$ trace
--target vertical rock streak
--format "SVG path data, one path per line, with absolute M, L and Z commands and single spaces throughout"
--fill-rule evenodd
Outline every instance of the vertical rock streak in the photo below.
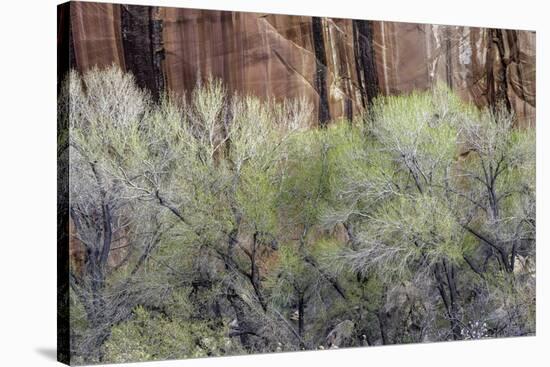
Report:
M 163 57 L 162 36 L 162 21 L 154 17 L 157 12 L 157 8 L 153 7 L 130 5 L 121 5 L 121 9 L 120 13 L 121 17 L 122 44 L 124 53 L 124 58 L 127 70 L 133 73 L 139 86 L 150 90 L 154 98 L 158 98 L 164 88 L 163 73 L 161 66 L 161 61 Z
M 490 40 L 489 41 L 488 53 L 493 62 L 492 63 L 488 63 L 489 69 L 487 73 L 488 81 L 488 97 L 490 106 L 496 106 L 500 104 L 504 105 L 508 111 L 511 111 L 511 105 L 508 94 L 507 68 L 510 62 L 510 58 L 511 48 L 515 46 L 515 43 L 510 44 L 506 38 L 507 31 L 496 29 L 492 29 L 489 33 Z
M 372 31 L 370 21 L 362 20 L 353 20 L 353 31 L 355 58 L 358 80 L 360 87 L 361 99 L 364 106 L 370 106 L 373 100 L 379 94 L 379 85 L 374 54 Z
M 319 103 L 318 118 L 320 126 L 325 126 L 330 119 L 330 114 L 327 87 L 327 61 L 326 59 L 323 23 L 322 19 L 318 17 L 312 17 L 312 33 L 316 64 L 315 67 L 315 88 L 319 96 Z

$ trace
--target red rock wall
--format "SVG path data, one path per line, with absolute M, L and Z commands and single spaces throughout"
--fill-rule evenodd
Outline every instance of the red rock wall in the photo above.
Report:
M 222 78 L 230 91 L 253 94 L 261 97 L 290 98 L 305 96 L 315 105 L 320 120 L 350 116 L 364 109 L 376 94 L 397 94 L 431 87 L 438 81 L 445 82 L 465 99 L 481 107 L 494 104 L 500 101 L 516 112 L 522 125 L 534 124 L 536 104 L 535 99 L 535 32 L 526 31 L 341 19 L 190 9 L 72 2 L 70 8 L 70 29 L 61 26 L 59 32 L 71 32 L 72 66 L 82 71 L 95 65 L 104 66 L 114 63 L 135 74 L 139 84 L 150 89 L 156 95 L 165 88 L 179 92 L 191 90 L 198 80 L 211 75 Z

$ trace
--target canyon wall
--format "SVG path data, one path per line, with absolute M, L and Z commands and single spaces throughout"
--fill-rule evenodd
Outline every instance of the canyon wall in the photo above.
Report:
M 59 7 L 58 16 L 58 41 L 61 51 L 59 63 L 59 78 L 71 67 L 84 71 L 95 65 L 104 66 L 115 64 L 135 75 L 138 83 L 157 96 L 166 88 L 180 93 L 191 90 L 198 81 L 211 75 L 223 80 L 229 91 L 256 95 L 263 98 L 286 98 L 305 97 L 315 105 L 319 124 L 342 117 L 350 117 L 367 108 L 377 94 L 397 94 L 428 89 L 439 81 L 444 82 L 465 99 L 481 107 L 502 103 L 517 114 L 519 123 L 526 126 L 535 123 L 535 32 L 527 31 L 359 20 L 143 6 L 72 2 Z M 369 18 L 367 11 L 360 17 Z

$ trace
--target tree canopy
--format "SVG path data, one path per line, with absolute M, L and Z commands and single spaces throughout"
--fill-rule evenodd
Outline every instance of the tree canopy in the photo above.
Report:
M 186 96 L 166 94 L 155 103 L 149 94 L 136 86 L 133 77 L 115 68 L 68 74 L 59 100 L 66 129 L 59 129 L 60 157 L 69 155 L 71 246 L 70 287 L 71 347 L 75 363 L 114 362 L 435 341 L 528 335 L 535 334 L 535 129 L 516 129 L 513 116 L 503 108 L 481 111 L 461 101 L 452 91 L 440 86 L 430 91 L 374 99 L 365 116 L 312 128 L 312 107 L 305 101 L 271 101 L 229 93 L 217 79 L 206 80 Z

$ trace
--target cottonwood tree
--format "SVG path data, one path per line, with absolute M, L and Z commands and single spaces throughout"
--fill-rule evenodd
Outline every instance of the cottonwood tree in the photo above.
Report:
M 131 136 L 127 133 L 136 130 L 147 112 L 147 95 L 136 88 L 132 77 L 114 69 L 104 72 L 92 71 L 81 77 L 72 71 L 65 82 L 62 96 L 67 105 L 69 124 L 68 150 L 69 158 L 69 213 L 73 229 L 70 240 L 76 245 L 83 248 L 83 266 L 70 266 L 70 285 L 78 306 L 82 307 L 84 330 L 75 329 L 74 352 L 88 360 L 96 360 L 101 357 L 101 345 L 109 337 L 111 326 L 127 318 L 133 307 L 147 297 L 146 293 L 136 294 L 132 286 L 149 256 L 157 245 L 165 228 L 161 213 L 146 202 L 136 200 L 112 171 L 124 161 L 129 162 L 139 157 L 123 156 L 124 152 L 118 150 Z M 77 317 L 77 311 L 70 316 Z
M 163 248 L 158 251 L 154 269 L 166 274 L 154 286 L 158 289 L 171 288 L 170 277 L 180 279 L 196 292 L 204 288 L 209 292 L 218 282 L 225 285 L 217 288 L 233 308 L 238 326 L 234 332 L 248 348 L 253 344 L 247 340 L 252 336 L 266 344 L 266 337 L 259 334 L 273 323 L 288 323 L 275 315 L 268 315 L 267 304 L 261 285 L 261 252 L 278 247 L 274 232 L 274 197 L 287 137 L 308 123 L 311 109 L 302 102 L 281 104 L 263 103 L 248 97 L 236 97 L 230 102 L 220 82 L 213 81 L 196 88 L 189 101 L 166 95 L 159 105 L 153 105 L 148 95 L 136 87 L 131 77 L 112 67 L 104 71 L 92 70 L 81 77 L 72 72 L 66 89 L 70 95 L 71 137 L 71 217 L 76 229 L 74 235 L 86 250 L 84 272 L 70 276 L 74 291 L 85 310 L 87 332 L 95 335 L 78 351 L 86 358 L 96 358 L 100 346 L 109 335 L 109 327 L 125 319 L 137 301 L 129 301 L 134 290 L 143 299 L 143 282 L 125 291 L 112 285 L 112 272 L 124 264 L 125 270 L 117 273 L 120 285 L 128 286 L 151 256 L 163 235 Z M 177 263 L 182 253 L 200 256 L 187 268 Z M 114 252 L 122 249 L 128 257 L 109 265 Z M 219 298 L 214 298 L 214 312 L 220 319 Z M 220 266 L 226 269 L 222 276 L 213 276 Z M 197 270 L 195 276 L 189 274 L 191 269 Z
M 535 284 L 534 272 L 535 258 L 536 203 L 535 186 L 535 133 L 533 128 L 516 128 L 514 116 L 502 106 L 490 111 L 485 111 L 473 118 L 467 118 L 463 125 L 460 145 L 464 151 L 463 158 L 456 169 L 460 184 L 447 188 L 449 197 L 456 198 L 460 203 L 456 214 L 462 227 L 466 230 L 474 244 L 464 255 L 464 259 L 485 285 L 480 291 L 486 299 L 478 308 L 485 307 L 491 314 L 489 319 L 494 335 L 521 335 L 534 332 L 534 310 Z
M 468 119 L 462 129 L 462 143 L 465 157 L 458 169 L 459 173 L 465 182 L 460 189 L 452 190 L 453 194 L 463 198 L 469 210 L 463 213 L 461 222 L 465 229 L 489 248 L 490 257 L 496 259 L 502 270 L 512 273 L 516 264 L 516 258 L 519 253 L 524 257 L 534 255 L 535 225 L 535 149 L 534 130 L 514 128 L 514 116 L 502 108 L 494 112 L 488 111 L 482 114 L 479 121 Z
M 130 129 L 122 145 L 116 148 L 116 155 L 132 157 L 132 162 L 122 161 L 112 167 L 112 173 L 134 199 L 155 205 L 171 215 L 176 238 L 170 240 L 173 251 L 192 251 L 201 258 L 192 265 L 198 269 L 192 283 L 195 291 L 208 291 L 219 282 L 224 283 L 222 293 L 233 309 L 236 321 L 232 336 L 238 336 L 246 348 L 270 348 L 271 342 L 263 334 L 275 321 L 287 326 L 287 321 L 269 313 L 266 297 L 262 288 L 261 260 L 263 252 L 275 250 L 277 246 L 274 203 L 281 163 L 285 158 L 285 147 L 288 136 L 307 124 L 311 110 L 304 102 L 262 103 L 253 98 L 236 96 L 230 101 L 221 84 L 215 80 L 198 86 L 188 100 L 169 96 L 165 97 L 160 106 L 149 111 L 136 129 Z M 189 274 L 177 262 L 178 256 L 163 257 L 163 262 L 171 272 Z M 226 316 L 218 307 L 221 300 L 217 298 L 217 317 Z M 220 276 L 215 274 L 220 267 L 226 270 Z
M 474 111 L 468 109 L 447 91 L 439 89 L 432 93 L 386 98 L 375 104 L 364 143 L 352 144 L 342 152 L 340 161 L 344 171 L 341 180 L 336 186 L 341 188 L 337 194 L 337 204 L 326 213 L 325 221 L 328 226 L 343 222 L 348 231 L 352 248 L 342 253 L 342 259 L 360 273 L 387 276 L 385 283 L 391 287 L 410 282 L 428 295 L 431 284 L 438 293 L 450 326 L 449 335 L 456 339 L 461 338 L 465 322 L 462 308 L 466 291 L 460 291 L 469 272 L 481 272 L 466 255 L 473 234 L 487 245 L 491 245 L 494 239 L 483 240 L 484 236 L 469 225 L 480 206 L 485 206 L 494 219 L 495 208 L 491 208 L 495 176 L 509 166 L 495 150 L 514 149 L 504 154 L 512 162 L 533 160 L 518 152 L 524 144 L 512 143 L 506 135 L 517 137 L 520 133 L 511 128 L 511 119 L 502 117 L 489 122 Z M 485 156 L 475 159 L 465 169 L 459 160 L 460 147 L 464 146 L 464 136 Z M 515 234 L 522 228 L 533 228 L 534 221 L 519 220 L 521 226 L 506 226 L 505 234 L 512 230 Z M 513 199 L 513 203 L 522 203 L 522 210 L 533 207 L 527 195 L 524 200 Z M 464 180 L 465 176 L 483 184 L 483 191 Z M 510 253 L 501 248 L 498 255 L 510 264 Z M 493 171 L 487 176 L 478 175 L 484 166 Z M 384 330 L 385 316 L 381 312 L 380 327 Z M 496 229 L 488 220 L 486 226 Z M 477 172 L 471 167 L 482 167 Z M 434 336 L 445 339 L 445 335 Z
M 333 301 L 326 301 L 333 296 L 345 298 L 345 291 L 337 278 L 327 270 L 319 260 L 319 245 L 323 236 L 319 227 L 319 216 L 329 191 L 329 169 L 328 152 L 334 142 L 329 142 L 327 130 L 319 130 L 305 133 L 292 139 L 282 181 L 282 187 L 277 202 L 281 226 L 285 229 L 280 241 L 284 241 L 277 266 L 270 275 L 271 298 L 275 306 L 289 313 L 296 325 L 299 338 L 297 346 L 302 349 L 323 343 L 305 332 L 326 320 L 320 316 Z M 331 297 L 326 297 L 329 292 Z

